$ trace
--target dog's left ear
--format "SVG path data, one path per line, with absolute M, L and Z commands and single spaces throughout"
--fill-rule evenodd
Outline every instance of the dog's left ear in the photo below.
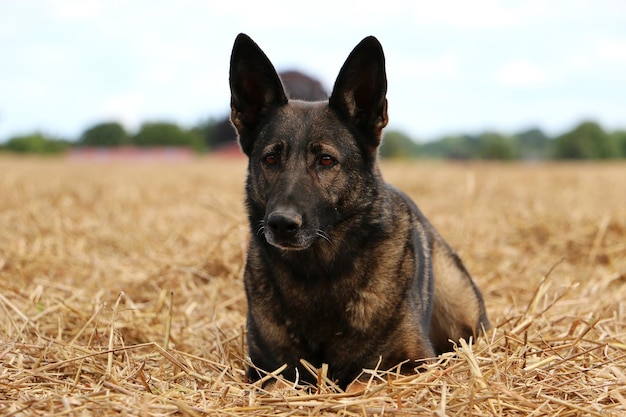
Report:
M 388 122 L 386 92 L 387 86 L 384 52 L 381 45 L 375 37 L 369 36 L 361 41 L 353 50 L 342 67 L 335 83 L 328 105 L 354 125 L 360 132 L 365 145 L 371 152 L 375 152 L 381 141 L 382 130 Z
M 252 149 L 252 133 L 260 121 L 271 109 L 287 104 L 288 100 L 279 76 L 268 58 L 255 42 L 248 36 L 242 33 L 237 36 L 232 50 L 230 66 L 231 110 L 231 120 L 238 132 L 240 144 L 245 154 L 249 155 Z

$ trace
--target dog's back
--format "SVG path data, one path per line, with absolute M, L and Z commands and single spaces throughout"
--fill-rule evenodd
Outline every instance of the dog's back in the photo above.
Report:
M 489 324 L 482 296 L 457 254 L 445 241 L 409 197 L 398 191 L 403 196 L 406 203 L 416 215 L 416 220 L 414 224 L 416 228 L 424 227 L 430 241 L 430 250 L 432 254 L 433 286 L 434 295 L 432 316 L 430 324 L 430 339 L 434 349 L 437 354 L 451 350 L 455 342 L 462 338 L 474 337 L 489 328 Z
M 315 381 L 300 365 L 301 358 L 317 366 L 327 363 L 332 376 L 344 387 L 365 368 L 391 368 L 403 362 L 411 368 L 419 361 L 451 348 L 451 341 L 475 336 L 488 324 L 481 296 L 461 262 L 409 198 L 384 182 L 377 164 L 377 152 L 383 128 L 387 123 L 386 78 L 382 48 L 374 37 L 365 38 L 352 52 L 341 70 L 328 102 L 309 103 L 288 100 L 279 78 L 269 60 L 250 38 L 242 34 L 236 40 L 231 60 L 232 122 L 238 131 L 241 147 L 249 158 L 246 194 L 251 236 L 244 280 L 248 304 L 248 341 L 250 357 L 255 366 L 248 371 L 250 378 L 255 379 L 286 364 L 285 377 Z

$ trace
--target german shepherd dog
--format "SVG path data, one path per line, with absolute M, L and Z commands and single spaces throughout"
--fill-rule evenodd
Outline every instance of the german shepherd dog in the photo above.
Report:
M 375 37 L 366 37 L 354 48 L 340 71 L 329 100 L 321 102 L 306 102 L 288 98 L 277 72 L 265 54 L 246 34 L 237 35 L 230 62 L 231 120 L 238 133 L 240 146 L 249 159 L 246 186 L 246 203 L 251 231 L 244 281 L 248 305 L 247 338 L 251 366 L 247 376 L 252 382 L 286 364 L 283 376 L 292 381 L 316 382 L 300 363 L 302 358 L 317 367 L 327 363 L 330 377 L 343 389 L 367 368 L 391 369 L 403 363 L 403 370 L 414 369 L 423 360 L 452 349 L 458 339 L 474 337 L 489 326 L 481 295 L 459 258 L 407 196 L 383 181 L 377 162 L 382 130 L 388 123 L 385 62 L 382 47 Z

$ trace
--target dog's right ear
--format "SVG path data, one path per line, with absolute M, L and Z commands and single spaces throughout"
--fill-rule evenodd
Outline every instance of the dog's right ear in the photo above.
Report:
M 231 55 L 230 68 L 231 110 L 231 121 L 239 133 L 239 139 L 243 152 L 249 155 L 252 149 L 252 142 L 247 133 L 252 132 L 257 126 L 259 122 L 268 110 L 286 104 L 288 100 L 281 81 L 275 69 L 268 58 L 253 40 L 245 34 L 241 33 L 236 38 Z
M 329 102 L 329 106 L 334 109 L 343 117 L 354 125 L 361 134 L 361 141 L 374 155 L 381 142 L 382 129 L 386 126 L 388 121 L 386 96 L 387 84 L 384 53 L 380 42 L 372 35 L 362 40 L 352 51 L 341 69 L 334 86 Z

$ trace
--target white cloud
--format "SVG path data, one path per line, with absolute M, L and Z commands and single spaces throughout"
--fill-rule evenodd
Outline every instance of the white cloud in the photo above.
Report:
M 101 0 L 63 0 L 49 4 L 53 13 L 60 18 L 66 20 L 76 20 L 98 16 L 102 13 L 104 4 L 105 2 Z
M 488 28 L 508 28 L 539 19 L 550 13 L 549 6 L 542 1 L 509 2 L 500 0 L 488 0 L 462 1 L 446 0 L 442 1 L 420 0 L 412 3 L 415 18 L 424 23 L 437 25 L 442 24 L 456 28 L 463 29 Z
M 598 56 L 603 59 L 607 61 L 621 63 L 623 64 L 626 63 L 626 39 L 606 39 L 601 41 L 598 46 Z
M 144 102 L 142 95 L 136 92 L 128 92 L 114 95 L 112 95 L 106 98 L 101 105 L 99 112 L 96 117 L 101 120 L 110 120 L 121 121 L 123 125 L 130 129 L 136 129 L 142 121 Z
M 527 60 L 521 59 L 520 60 L 510 61 L 502 65 L 498 70 L 496 76 L 498 83 L 509 86 L 520 87 L 525 87 L 539 85 L 545 83 L 548 77 L 545 71 L 537 65 Z
M 412 57 L 407 60 L 402 61 L 398 58 L 397 62 L 393 59 L 388 59 L 388 64 L 389 72 L 399 76 L 408 77 L 411 79 L 417 79 L 438 80 L 454 78 L 457 76 L 459 71 L 458 58 L 454 55 L 450 53 L 446 53 L 429 59 L 423 58 L 418 59 Z

